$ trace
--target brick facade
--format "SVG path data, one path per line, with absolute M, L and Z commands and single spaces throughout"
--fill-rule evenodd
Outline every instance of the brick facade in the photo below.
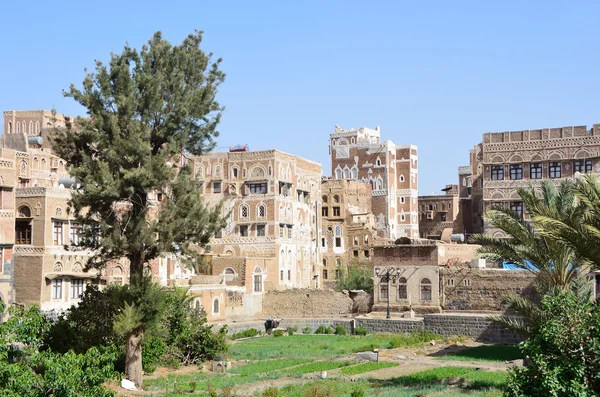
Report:
M 404 237 L 419 238 L 418 227 L 417 193 L 418 183 L 418 154 L 417 147 L 413 145 L 399 146 L 390 141 L 381 142 L 379 126 L 375 130 L 367 128 L 345 130 L 336 126 L 335 132 L 330 134 L 331 176 L 336 179 L 348 179 L 370 183 L 372 187 L 372 211 L 376 217 L 378 234 L 382 237 L 393 239 Z
M 459 211 L 459 197 L 458 185 L 447 185 L 443 190 L 445 195 L 418 196 L 419 210 L 419 229 L 422 238 L 434 239 L 439 240 L 445 230 L 452 230 Z

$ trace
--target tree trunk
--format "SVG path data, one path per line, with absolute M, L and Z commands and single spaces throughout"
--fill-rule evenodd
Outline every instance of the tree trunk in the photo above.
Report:
M 143 332 L 140 327 L 130 333 L 127 337 L 127 339 L 125 369 L 125 378 L 135 383 L 136 387 L 141 389 L 143 384 L 142 375 L 143 375 L 142 358 L 142 350 L 141 343 L 143 339 Z

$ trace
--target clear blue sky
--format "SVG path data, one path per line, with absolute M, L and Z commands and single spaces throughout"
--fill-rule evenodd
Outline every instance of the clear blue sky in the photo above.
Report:
M 342 128 L 382 126 L 382 138 L 401 144 L 417 144 L 420 151 L 420 194 L 429 194 L 457 181 L 457 166 L 468 164 L 468 151 L 486 132 L 580 125 L 600 124 L 600 30 L 596 24 L 600 15 L 600 2 L 506 1 L 411 1 L 176 1 L 79 1 L 7 2 L 2 4 L 0 36 L 4 39 L 0 70 L 0 109 L 48 109 L 55 106 L 59 112 L 72 115 L 84 114 L 84 110 L 60 94 L 71 82 L 79 84 L 84 76 L 83 67 L 93 67 L 94 59 L 107 60 L 110 52 L 120 52 L 125 42 L 138 48 L 160 29 L 171 42 L 179 42 L 194 29 L 205 30 L 204 49 L 224 59 L 222 68 L 228 74 L 218 98 L 226 108 L 220 129 L 219 147 L 246 142 L 254 150 L 275 148 L 321 162 L 325 175 L 329 175 L 328 135 L 338 123 Z

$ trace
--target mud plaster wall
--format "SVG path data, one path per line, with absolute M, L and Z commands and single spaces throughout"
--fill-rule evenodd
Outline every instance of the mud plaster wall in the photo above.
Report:
M 281 291 L 271 291 L 263 295 L 263 306 L 262 310 L 263 316 L 284 318 L 287 317 L 328 317 L 352 314 L 353 302 L 347 293 L 324 290 L 306 289 L 292 289 Z

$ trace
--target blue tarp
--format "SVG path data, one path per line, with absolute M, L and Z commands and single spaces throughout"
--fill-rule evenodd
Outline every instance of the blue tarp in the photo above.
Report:
M 530 263 L 529 261 L 525 261 L 526 268 L 523 267 L 507 261 L 502 263 L 502 268 L 506 270 L 528 270 L 526 269 L 533 270 L 538 270 L 538 268 Z

